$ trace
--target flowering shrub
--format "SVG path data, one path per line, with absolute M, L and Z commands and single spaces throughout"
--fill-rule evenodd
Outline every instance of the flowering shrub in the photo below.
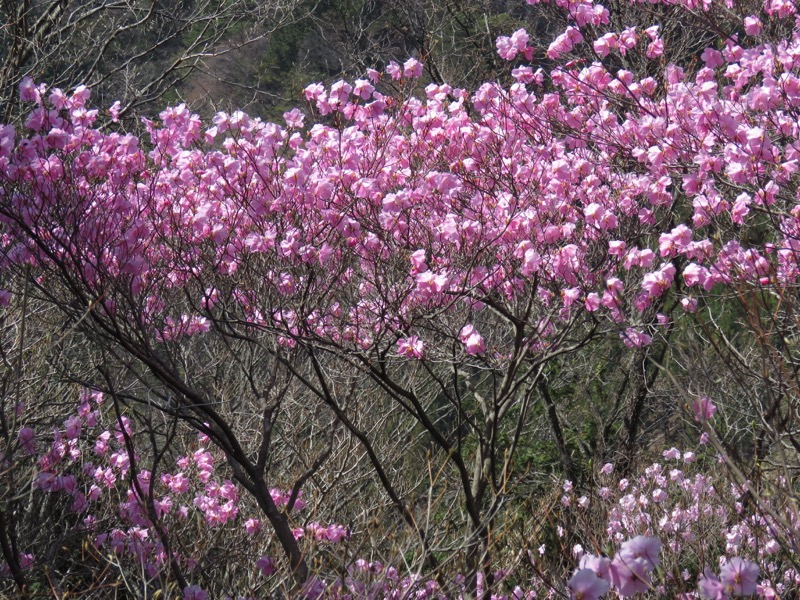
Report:
M 542 54 L 555 64 L 548 77 L 528 64 L 513 65 L 511 86 L 487 82 L 473 93 L 434 83 L 415 96 L 423 65 L 415 58 L 355 81 L 308 85 L 304 92 L 314 124 L 299 108 L 285 113 L 285 124 L 267 123 L 240 112 L 217 114 L 207 126 L 184 105 L 163 110 L 141 138 L 105 123 L 82 85 L 70 94 L 24 79 L 19 95 L 32 109 L 23 126 L 0 126 L 0 214 L 4 315 L 22 315 L 3 333 L 18 346 L 2 406 L 3 461 L 9 478 L 29 481 L 31 497 L 71 508 L 64 535 L 88 536 L 92 560 L 147 585 L 199 599 L 218 592 L 384 597 L 474 595 L 507 597 L 692 594 L 713 597 L 796 592 L 796 365 L 799 211 L 797 201 L 800 24 L 791 3 L 769 0 L 759 13 L 713 2 L 663 3 L 664 22 L 614 30 L 615 15 L 601 4 L 558 0 L 567 25 Z M 558 540 L 573 540 L 578 570 L 542 545 L 539 559 L 502 541 L 518 517 L 508 507 L 527 493 L 540 404 L 563 470 L 577 475 L 558 503 L 568 520 L 553 526 Z M 66 418 L 40 403 L 39 428 L 20 397 L 28 319 L 45 329 L 50 309 L 72 325 L 57 341 L 45 335 L 61 376 L 90 390 Z M 693 412 L 712 451 L 665 451 L 668 467 L 656 463 L 634 478 L 650 396 L 667 390 L 673 422 L 682 404 Z M 551 381 L 578 363 L 600 364 L 608 351 L 627 366 L 615 391 L 597 393 L 596 434 L 565 433 L 563 408 L 587 409 L 554 396 Z M 389 560 L 349 548 L 357 534 L 368 535 L 367 518 L 340 480 L 349 475 L 374 505 L 387 506 L 410 540 L 370 540 Z M 735 31 L 717 40 L 719 28 L 702 30 L 710 41 L 683 65 L 670 63 L 669 18 L 691 15 Z M 36 553 L 18 544 L 14 526 L 0 525 L 5 574 L 22 593 L 28 589 L 26 569 L 46 570 Z M 203 564 L 238 544 L 248 548 L 248 576 L 203 580 Z M 537 53 L 524 29 L 496 42 L 503 60 L 531 62 Z M 746 429 L 731 409 L 722 421 L 707 389 L 724 396 L 743 390 Z M 228 541 L 188 552 L 183 541 L 194 532 L 237 531 Z M 587 463 L 622 454 L 618 482 L 610 465 L 594 474 Z M 20 498 L 9 494 L 3 515 L 33 514 Z M 719 358 L 713 378 L 696 372 L 712 352 Z M 777 464 L 783 472 L 757 475 L 763 464 Z M 200 436 L 186 442 L 184 425 Z M 335 511 L 357 525 L 340 525 Z
M 512 571 L 495 573 L 497 599 L 556 597 L 564 589 L 577 599 L 599 598 L 613 589 L 622 596 L 726 598 L 735 596 L 782 597 L 796 593 L 800 583 L 792 558 L 775 538 L 782 525 L 744 505 L 742 490 L 730 485 L 724 476 L 705 474 L 715 455 L 704 433 L 697 451 L 664 450 L 664 463 L 653 463 L 634 478 L 619 477 L 610 462 L 601 467 L 588 490 L 579 490 L 568 480 L 558 501 L 563 511 L 557 524 L 558 542 L 578 563 L 573 575 L 560 584 L 551 570 L 540 571 L 528 579 Z M 83 391 L 75 413 L 48 437 L 29 429 L 20 432 L 27 459 L 37 464 L 34 492 L 63 497 L 75 517 L 73 528 L 87 537 L 99 556 L 107 555 L 153 582 L 164 576 L 170 561 L 176 561 L 190 578 L 215 548 L 198 543 L 184 552 L 175 552 L 168 541 L 201 520 L 204 530 L 225 529 L 225 538 L 247 539 L 252 562 L 249 583 L 236 585 L 237 592 L 269 589 L 255 579 L 255 572 L 268 581 L 275 576 L 278 563 L 272 556 L 274 545 L 258 517 L 250 517 L 236 484 L 218 479 L 215 454 L 207 449 L 208 437 L 200 433 L 193 451 L 181 457 L 154 482 L 148 470 L 137 469 L 126 444 L 139 436 L 124 416 L 111 428 L 103 429 L 105 395 Z M 396 567 L 360 558 L 353 560 L 344 575 L 320 572 L 306 585 L 306 596 L 340 598 L 378 597 L 401 598 L 412 592 L 419 598 L 448 597 L 455 589 L 465 593 L 463 575 L 444 583 L 401 573 Z M 324 526 L 313 520 L 293 529 L 296 538 L 312 544 L 342 544 L 351 538 L 349 529 L 334 523 Z M 184 598 L 208 598 L 207 592 L 195 583 L 184 585 Z M 271 495 L 278 506 L 287 508 L 293 494 L 272 488 Z M 23 571 L 36 567 L 36 555 L 24 554 L 20 560 Z M 796 514 L 789 509 L 777 507 L 780 516 L 795 524 Z M 291 508 L 301 514 L 308 504 L 297 495 Z M 551 548 L 543 546 L 533 564 L 552 556 Z M 7 563 L 1 564 L 0 576 L 11 576 Z M 511 587 L 505 595 L 499 592 L 505 580 Z M 596 524 L 605 519 L 605 530 Z
M 259 518 L 246 516 L 254 509 L 243 502 L 239 487 L 229 480 L 222 480 L 218 472 L 218 455 L 209 447 L 210 439 L 201 432 L 186 455 L 178 456 L 171 466 L 163 465 L 157 478 L 143 466 L 144 460 L 137 449 L 142 432 L 134 431 L 131 419 L 121 415 L 112 426 L 106 422 L 104 393 L 83 390 L 75 413 L 49 434 L 28 428 L 19 431 L 20 445 L 27 457 L 18 459 L 20 466 L 29 461 L 35 464 L 36 475 L 32 485 L 34 494 L 45 494 L 61 499 L 57 502 L 71 515 L 72 534 L 85 537 L 94 557 L 115 564 L 124 572 L 140 573 L 146 585 L 164 577 L 171 564 L 189 578 L 202 571 L 201 567 L 218 548 L 213 540 L 215 530 L 224 528 L 229 547 L 236 540 L 247 540 L 248 552 L 241 557 L 243 570 L 251 572 L 246 585 L 239 584 L 236 589 L 262 589 L 253 576 L 257 569 L 266 579 L 275 573 L 274 542 Z M 298 517 L 298 526 L 293 529 L 295 538 L 313 544 L 336 544 L 349 539 L 350 530 L 336 523 L 326 525 Z M 302 512 L 307 505 L 300 492 L 293 494 L 273 487 L 269 492 L 277 506 L 293 514 Z M 173 543 L 198 527 L 207 539 L 179 549 Z M 205 593 L 199 585 L 185 585 L 184 598 L 202 598 Z M 36 555 L 26 554 L 21 557 L 20 569 L 27 570 L 37 566 Z M 8 563 L 0 563 L 0 576 L 11 575 Z
M 665 463 L 654 463 L 633 479 L 613 477 L 613 465 L 607 464 L 600 470 L 594 496 L 582 504 L 573 504 L 572 487 L 561 499 L 563 505 L 570 506 L 577 520 L 569 529 L 559 527 L 565 539 L 581 540 L 572 547 L 572 554 L 579 559 L 578 568 L 567 584 L 574 597 L 599 598 L 612 587 L 623 597 L 653 591 L 656 596 L 715 598 L 756 595 L 761 598 L 775 598 L 795 594 L 800 584 L 791 554 L 779 540 L 785 534 L 786 522 L 793 528 L 798 517 L 791 507 L 777 502 L 768 515 L 745 505 L 747 490 L 731 484 L 724 476 L 709 474 L 714 461 L 718 461 L 704 434 L 698 453 L 672 448 L 663 452 Z M 585 552 L 584 547 L 607 553 L 614 559 Z M 605 532 L 594 525 L 596 518 L 606 518 Z

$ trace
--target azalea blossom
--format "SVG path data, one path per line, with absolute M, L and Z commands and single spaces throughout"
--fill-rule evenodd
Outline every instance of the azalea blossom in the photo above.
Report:
M 756 564 L 739 557 L 733 557 L 726 562 L 721 569 L 720 574 L 720 580 L 725 587 L 731 594 L 749 596 L 755 593 L 756 591 L 760 569 Z
M 577 570 L 568 583 L 567 586 L 570 592 L 570 598 L 577 600 L 597 600 L 607 592 L 610 586 L 609 582 L 601 578 L 591 569 L 586 568 Z

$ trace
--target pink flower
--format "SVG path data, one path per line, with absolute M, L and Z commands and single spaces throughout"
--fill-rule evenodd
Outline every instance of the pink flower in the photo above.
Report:
M 304 121 L 305 117 L 303 113 L 299 109 L 295 108 L 290 111 L 283 113 L 284 119 L 288 127 L 293 128 L 302 128 Z
M 112 122 L 117 123 L 119 120 L 119 116 L 121 109 L 121 104 L 119 100 L 117 100 L 109 107 L 108 111 L 110 116 L 111 116 Z
M 592 312 L 596 311 L 601 305 L 601 299 L 599 295 L 594 292 L 590 292 L 587 296 L 584 302 L 584 305 L 587 311 Z
M 726 600 L 729 598 L 721 581 L 712 573 L 707 569 L 704 575 L 701 576 L 698 584 L 698 588 L 701 598 L 708 600 Z
M 65 420 L 64 424 L 65 430 L 65 434 L 68 439 L 75 439 L 80 436 L 81 428 L 81 421 L 79 417 L 75 416 L 72 416 Z
M 619 42 L 621 54 L 625 55 L 627 50 L 634 48 L 636 46 L 637 40 L 636 27 L 629 27 L 622 32 L 619 37 Z
M 652 59 L 657 58 L 663 55 L 664 49 L 664 45 L 663 41 L 659 38 L 651 42 L 648 46 L 646 52 L 646 57 Z
M 23 427 L 18 434 L 19 441 L 22 447 L 27 454 L 35 454 L 35 432 L 32 428 L 28 427 Z
M 399 339 L 397 342 L 397 351 L 399 355 L 408 358 L 422 359 L 424 355 L 424 342 L 417 337 L 419 336 L 413 335 L 408 337 Z
M 631 562 L 637 559 L 645 560 L 653 569 L 658 567 L 660 563 L 659 555 L 661 548 L 661 540 L 655 537 L 638 536 L 623 543 L 620 549 L 618 556 L 626 562 Z
M 670 287 L 674 281 L 675 267 L 670 263 L 664 263 L 658 271 L 645 274 L 642 285 L 643 290 L 648 294 L 654 297 L 662 296 Z
M 717 408 L 715 404 L 706 396 L 701 396 L 700 398 L 692 403 L 692 408 L 694 413 L 695 419 L 699 422 L 710 420 L 715 415 Z
M 724 60 L 722 54 L 718 51 L 711 48 L 706 48 L 701 55 L 701 58 L 705 63 L 707 67 L 712 69 L 720 66 L 724 64 Z
M 498 54 L 505 60 L 512 60 L 516 57 L 518 53 L 522 53 L 529 61 L 532 57 L 533 48 L 528 46 L 529 36 L 525 29 L 519 29 L 510 36 L 501 36 L 497 38 L 496 43 Z
M 745 33 L 749 36 L 757 36 L 761 31 L 762 27 L 762 23 L 757 17 L 753 16 L 749 16 L 744 19 L 744 25 Z
M 245 523 L 245 527 L 246 531 L 249 535 L 253 535 L 259 532 L 262 527 L 262 522 L 258 519 L 250 518 Z
M 401 79 L 402 75 L 402 70 L 400 66 L 395 61 L 391 61 L 386 67 L 386 72 L 393 80 L 397 80 Z
M 514 59 L 517 53 L 517 50 L 508 36 L 499 36 L 496 41 L 496 46 L 499 57 L 509 61 Z
M 470 323 L 462 328 L 459 334 L 460 341 L 464 344 L 466 353 L 470 355 L 484 355 L 486 348 L 485 341 Z
M 630 597 L 636 594 L 645 592 L 650 589 L 650 578 L 651 568 L 649 563 L 643 559 L 626 560 L 617 555 L 610 565 L 610 572 L 612 584 L 616 587 L 621 597 L 624 598 Z
M 607 581 L 610 581 L 610 570 L 611 560 L 606 557 L 601 557 L 589 554 L 584 554 L 579 561 L 579 569 L 590 569 L 599 577 Z
M 275 568 L 274 561 L 270 557 L 262 556 L 257 560 L 256 565 L 257 569 L 261 572 L 263 576 L 267 577 L 271 575 L 275 572 Z
M 517 67 L 512 70 L 512 76 L 519 82 L 528 84 L 534 81 L 534 73 L 531 67 L 523 65 L 524 66 Z
M 423 70 L 423 66 L 421 62 L 414 58 L 409 58 L 403 65 L 403 76 L 406 78 L 418 78 L 422 76 Z
M 25 77 L 19 85 L 20 95 L 20 100 L 23 102 L 32 102 L 41 103 L 41 91 L 34 83 L 30 77 Z
M 583 568 L 575 572 L 575 573 L 566 585 L 570 591 L 570 598 L 577 600 L 597 600 L 610 589 L 609 582 L 602 579 L 592 570 L 587 568 Z
M 80 108 L 84 106 L 90 97 L 91 91 L 87 86 L 83 85 L 79 85 L 75 89 L 71 95 L 71 99 L 73 108 Z M 43 93 L 44 89 L 42 86 L 41 90 Z
M 738 557 L 733 557 L 723 566 L 720 572 L 720 579 L 727 589 L 731 594 L 749 596 L 756 592 L 758 578 L 760 569 L 756 564 Z
M 594 50 L 602 57 L 607 56 L 611 50 L 618 47 L 618 36 L 614 33 L 606 33 L 600 38 L 593 42 Z
M 428 267 L 426 263 L 426 253 L 424 249 L 419 249 L 411 254 L 410 258 L 412 265 L 413 273 L 415 274 L 424 272 L 428 270 Z
M 631 348 L 635 347 L 640 348 L 650 345 L 652 342 L 652 337 L 645 333 L 634 328 L 627 328 L 620 336 L 627 347 Z
M 368 100 L 372 95 L 375 90 L 374 86 L 370 84 L 368 80 L 359 79 L 354 82 L 354 87 L 353 91 L 354 95 L 364 100 Z
M 306 99 L 309 101 L 314 101 L 318 99 L 321 95 L 324 95 L 325 89 L 323 85 L 318 83 L 314 83 L 307 86 L 304 91 Z
M 524 28 L 520 28 L 513 33 L 510 38 L 512 43 L 519 52 L 524 52 L 529 40 L 529 36 Z

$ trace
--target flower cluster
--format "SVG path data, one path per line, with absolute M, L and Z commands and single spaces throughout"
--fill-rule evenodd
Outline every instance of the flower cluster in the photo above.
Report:
M 5 191 L 3 252 L 9 264 L 34 264 L 46 270 L 55 261 L 79 272 L 111 318 L 124 307 L 107 293 L 116 286 L 143 295 L 141 315 L 159 341 L 207 333 L 220 304 L 236 304 L 247 322 L 281 331 L 285 346 L 312 336 L 355 350 L 382 352 L 392 343 L 398 356 L 417 360 L 435 358 L 431 328 L 448 340 L 461 339 L 466 354 L 496 361 L 509 353 L 487 353 L 475 322 L 446 330 L 430 321 L 438 309 L 460 299 L 479 312 L 485 298 L 537 299 L 525 332 L 545 346 L 581 308 L 608 322 L 630 347 L 649 345 L 660 330 L 646 310 L 674 292 L 688 313 L 698 310 L 698 297 L 718 285 L 789 285 L 797 278 L 796 241 L 800 215 L 793 205 L 798 125 L 788 116 L 800 100 L 800 80 L 791 49 L 799 42 L 796 30 L 783 48 L 728 40 L 723 50 L 707 49 L 704 66 L 694 77 L 670 64 L 660 84 L 652 77 L 636 80 L 630 71 L 611 72 L 601 63 L 553 70 L 551 80 L 558 94 L 540 93 L 534 80 L 506 88 L 486 83 L 471 95 L 446 85 L 428 85 L 425 97 L 392 102 L 367 80 L 308 86 L 305 95 L 321 115 L 340 113 L 348 126 L 306 125 L 298 110 L 287 114 L 285 127 L 240 113 L 219 113 L 208 128 L 183 105 L 162 111 L 159 122 L 145 121 L 151 150 L 139 138 L 96 128 L 99 111 L 87 108 L 89 91 L 81 87 L 70 95 L 24 80 L 20 98 L 35 105 L 22 133 L 6 125 L 0 134 L 0 175 Z M 208 268 L 231 277 L 246 258 L 256 255 L 266 260 L 262 296 L 234 287 L 210 302 L 205 289 L 191 290 L 193 311 L 168 314 L 171 295 Z M 590 26 L 608 26 L 608 10 L 592 2 L 564 2 L 574 23 L 550 47 L 553 57 L 583 43 Z M 629 51 L 645 40 L 652 55 L 662 42 L 655 27 L 605 33 L 593 43 L 599 53 Z M 778 216 L 760 245 L 743 240 L 736 233 L 766 211 Z M 522 30 L 497 42 L 505 58 L 529 55 L 528 35 Z M 389 77 L 419 78 L 422 64 L 414 60 L 386 69 Z M 386 269 L 395 257 L 411 257 L 403 270 Z M 750 15 L 741 26 L 753 34 L 762 22 Z M 621 119 L 617 105 L 631 103 L 640 108 Z M 538 127 L 537 123 L 566 124 L 570 132 Z M 312 311 L 302 308 L 308 296 L 321 299 Z M 63 229 L 73 232 L 69 241 L 50 232 Z M 543 316 L 560 301 L 558 319 Z M 685 212 L 688 220 L 676 224 L 671 216 Z M 504 166 L 514 156 L 515 169 Z
M 687 598 L 724 598 L 755 595 L 767 599 L 781 597 L 796 590 L 800 580 L 780 555 L 786 550 L 780 539 L 785 526 L 774 519 L 785 518 L 787 523 L 796 523 L 796 516 L 778 503 L 753 514 L 744 509 L 741 486 L 730 486 L 722 476 L 706 474 L 710 465 L 703 456 L 709 453 L 705 445 L 696 452 L 669 448 L 662 455 L 673 466 L 651 465 L 636 479 L 621 478 L 612 484 L 614 466 L 606 463 L 600 470 L 596 501 L 591 506 L 607 517 L 605 532 L 587 527 L 577 536 L 584 542 L 575 546 L 574 553 L 580 557 L 578 568 L 566 585 L 574 598 L 598 598 L 612 589 L 622 598 L 650 592 L 670 593 Z M 574 503 L 572 482 L 567 482 L 561 504 L 577 513 L 580 523 L 592 518 L 586 496 Z M 599 548 L 609 548 L 619 544 L 613 558 L 583 553 L 585 544 Z M 712 403 L 707 397 L 700 401 L 705 407 Z M 694 476 L 687 473 L 686 468 L 694 470 Z

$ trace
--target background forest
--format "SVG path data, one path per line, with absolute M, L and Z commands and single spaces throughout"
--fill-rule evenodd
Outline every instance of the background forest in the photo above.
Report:
M 800 87 L 800 29 L 793 2 L 681 2 L 281 1 L 18 0 L 0 5 L 0 333 L 0 593 L 9 597 L 104 598 L 467 598 L 729 597 L 790 598 L 800 586 L 798 535 L 798 336 Z
M 96 101 L 122 101 L 124 108 L 146 106 L 156 111 L 167 104 L 185 101 L 203 116 L 211 116 L 218 110 L 242 110 L 268 118 L 276 118 L 299 103 L 302 90 L 311 81 L 329 81 L 363 75 L 367 69 L 416 56 L 425 58 L 426 79 L 469 89 L 508 72 L 494 50 L 496 36 L 527 24 L 544 33 L 548 20 L 520 2 L 312 2 L 288 0 L 264 3 L 230 2 L 137 3 L 133 2 L 6 2 L 3 9 L 2 47 L 7 58 L 4 67 L 4 103 L 14 102 L 15 87 L 26 73 L 54 85 L 72 85 L 78 80 L 92 89 Z

